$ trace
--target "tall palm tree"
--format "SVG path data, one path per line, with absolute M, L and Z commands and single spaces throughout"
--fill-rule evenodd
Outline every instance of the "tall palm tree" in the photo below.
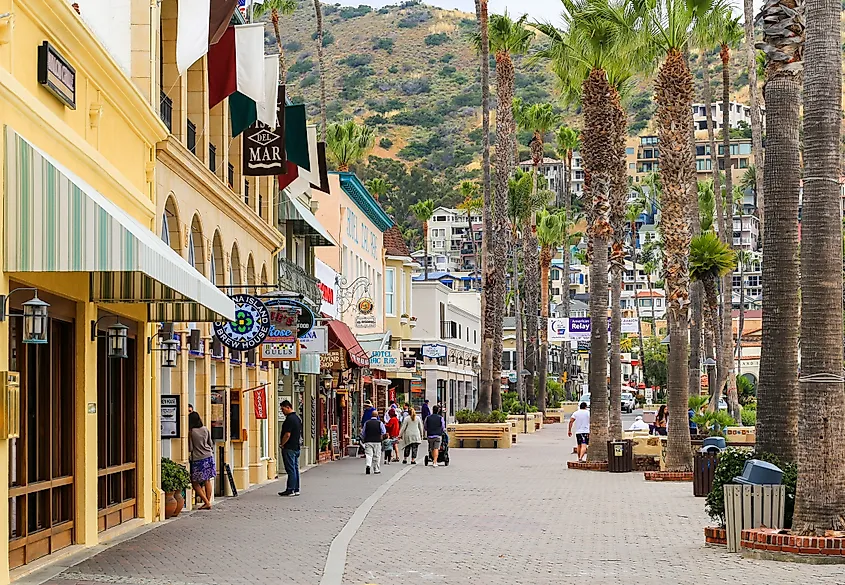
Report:
M 469 228 L 468 233 L 473 249 L 473 254 L 475 258 L 475 268 L 473 272 L 474 277 L 473 284 L 474 288 L 479 289 L 480 266 L 479 249 L 472 226 L 472 217 L 483 211 L 484 207 L 483 197 L 479 195 L 479 185 L 473 181 L 465 180 L 459 185 L 459 191 L 465 199 L 456 207 L 460 210 L 466 212 Z
M 434 203 L 432 199 L 427 199 L 418 202 L 410 206 L 410 211 L 422 225 L 422 232 L 424 243 L 424 280 L 428 281 L 428 247 L 429 243 L 428 228 L 428 224 L 432 217 L 435 209 Z
M 802 97 L 803 48 L 805 31 L 803 0 L 784 0 L 776 4 L 764 6 L 761 12 L 766 63 L 764 91 L 767 131 L 763 186 L 769 203 L 764 208 L 762 264 L 762 325 L 760 371 L 758 391 L 757 441 L 761 450 L 775 454 L 786 461 L 798 462 L 798 435 L 799 385 L 795 374 L 798 370 L 799 309 L 798 220 L 801 167 L 799 144 L 799 107 Z
M 760 219 L 761 224 L 760 229 L 764 231 L 763 212 L 764 208 L 763 167 L 764 153 L 762 143 L 762 126 L 761 113 L 759 105 L 758 73 L 757 75 L 753 6 L 753 0 L 743 0 L 745 48 L 746 52 L 746 67 L 748 72 L 749 102 L 751 113 L 752 143 L 752 156 L 755 162 L 754 185 L 754 192 L 756 196 L 756 213 Z
M 540 346 L 541 366 L 539 384 L 539 395 L 538 400 L 541 411 L 545 412 L 546 396 L 546 377 L 547 357 L 549 349 L 547 323 L 549 315 L 549 279 L 551 263 L 559 247 L 564 243 L 566 236 L 566 218 L 564 212 L 560 211 L 551 213 L 542 209 L 537 215 L 537 234 L 540 247 L 540 281 L 541 293 L 540 310 L 541 314 L 540 337 Z M 568 302 L 568 297 L 564 300 Z
M 533 389 L 535 382 L 534 377 L 539 376 L 537 387 L 542 396 L 545 392 L 547 365 L 547 356 L 538 351 L 538 329 L 543 330 L 546 326 L 545 320 L 541 319 L 539 325 L 537 316 L 540 309 L 540 292 L 538 244 L 537 229 L 537 217 L 535 212 L 528 217 L 523 228 L 523 268 L 525 276 L 525 305 L 527 337 L 526 367 L 529 372 L 526 381 L 529 389 Z M 534 132 L 530 145 L 533 169 L 532 178 L 532 190 L 535 198 L 539 188 L 539 169 L 544 157 L 544 137 L 560 121 L 550 103 L 540 103 L 520 108 L 517 123 L 521 129 Z M 539 402 L 538 407 L 545 412 L 545 402 Z
M 793 533 L 823 535 L 825 530 L 845 530 L 845 470 L 842 437 L 845 432 L 842 369 L 843 364 L 842 229 L 840 214 L 835 212 L 840 204 L 840 175 L 839 146 L 842 105 L 842 60 L 840 30 L 841 4 L 822 0 L 806 0 L 807 30 L 804 65 L 804 180 L 802 213 L 801 264 L 801 394 L 799 443 L 806 447 L 799 451 L 797 485 Z
M 610 198 L 618 179 L 620 160 L 624 163 L 624 146 L 619 153 L 621 118 L 625 116 L 620 104 L 619 88 L 630 76 L 632 64 L 637 64 L 628 35 L 620 34 L 620 29 L 634 27 L 633 15 L 629 5 L 619 0 L 563 0 L 563 18 L 566 34 L 547 24 L 535 25 L 550 41 L 538 54 L 538 58 L 548 58 L 568 101 L 580 102 L 584 117 L 582 155 L 588 179 L 586 194 L 591 203 L 588 219 L 592 253 L 590 268 L 591 362 L 589 377 L 589 387 L 593 403 L 599 405 L 607 404 L 607 366 L 608 246 L 613 230 L 608 220 Z M 591 413 L 591 434 L 596 445 L 602 445 L 608 440 L 608 411 L 604 408 L 594 408 Z M 602 448 L 587 454 L 592 461 L 605 461 L 608 455 Z
M 637 224 L 640 216 L 644 209 L 644 202 L 639 198 L 627 206 L 626 211 L 625 219 L 629 226 L 628 231 L 630 239 L 630 254 L 635 273 L 635 283 L 638 272 L 637 268 L 638 254 L 638 228 Z M 641 320 L 640 302 L 637 296 L 636 284 L 635 284 L 634 299 L 637 320 L 639 349 L 639 360 L 642 372 L 645 373 L 644 364 L 644 347 Z
M 254 4 L 253 12 L 256 18 L 263 16 L 269 10 L 271 14 L 271 21 L 277 46 L 279 53 L 279 83 L 285 86 L 287 74 L 284 49 L 282 43 L 279 25 L 280 15 L 292 15 L 296 9 L 297 5 L 296 0 L 266 0 L 261 4 Z
M 492 229 L 488 230 L 493 240 L 493 254 L 488 256 L 487 268 L 484 278 L 484 288 L 495 302 L 485 305 L 485 323 L 491 322 L 492 339 L 484 339 L 485 343 L 491 343 L 491 347 L 483 346 L 484 351 L 488 351 L 491 375 L 490 393 L 492 405 L 498 408 L 501 404 L 501 365 L 506 261 L 508 249 L 507 211 L 508 179 L 513 173 L 515 165 L 516 132 L 512 109 L 514 90 L 515 71 L 512 57 L 527 53 L 534 35 L 526 26 L 526 16 L 514 21 L 506 14 L 490 16 L 489 27 L 489 48 L 494 52 L 496 61 L 496 85 L 497 99 L 496 122 L 496 165 L 495 174 L 497 178 L 492 210 Z M 475 43 L 481 45 L 480 33 Z
M 489 64 L 490 48 L 489 33 L 488 0 L 475 0 L 476 12 L 479 29 L 477 46 L 480 60 L 482 95 L 482 177 L 483 221 L 481 270 L 483 281 L 481 298 L 482 318 L 482 336 L 481 369 L 479 384 L 479 399 L 476 409 L 487 414 L 492 410 L 494 393 L 496 397 L 496 409 L 500 407 L 500 392 L 501 376 L 494 373 L 501 369 L 501 359 L 495 352 L 499 320 L 503 320 L 504 308 L 496 296 L 496 292 L 504 291 L 504 283 L 497 290 L 495 280 L 487 281 L 488 274 L 496 272 L 497 265 L 495 258 L 497 237 L 494 233 L 494 214 L 491 181 L 490 140 L 490 109 Z M 500 279 L 504 281 L 504 268 Z
M 750 252 L 743 250 L 737 250 L 737 256 L 738 264 L 740 271 L 739 317 L 738 322 L 736 345 L 736 372 L 738 376 L 742 376 L 741 366 L 742 354 L 742 335 L 744 327 L 746 310 L 745 309 L 745 268 L 749 265 L 751 258 Z
M 326 135 L 328 155 L 337 165 L 339 171 L 348 172 L 350 165 L 360 161 L 373 149 L 375 137 L 371 127 L 357 123 L 350 118 L 342 122 L 329 124 Z
M 313 4 L 315 9 L 317 31 L 317 36 L 316 40 L 319 70 L 320 96 L 320 116 L 321 142 L 327 142 L 328 125 L 327 120 L 327 110 L 325 80 L 326 75 L 323 42 L 324 38 L 323 19 L 323 14 L 320 0 L 313 0 Z
M 371 195 L 377 200 L 386 195 L 392 188 L 389 182 L 385 179 L 381 177 L 376 177 L 366 182 L 366 186 Z

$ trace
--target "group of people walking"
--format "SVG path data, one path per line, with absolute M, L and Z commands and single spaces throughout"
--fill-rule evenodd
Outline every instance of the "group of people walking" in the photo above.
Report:
M 382 419 L 370 401 L 365 402 L 362 420 L 361 437 L 366 463 L 365 474 L 380 474 L 382 459 L 386 465 L 398 461 L 402 450 L 402 464 L 416 464 L 419 446 L 426 437 L 433 466 L 437 467 L 438 455 L 446 428 L 444 418 L 441 414 L 439 406 L 430 411 L 427 399 L 422 406 L 420 415 L 406 403 L 401 409 L 395 402 L 390 406 Z

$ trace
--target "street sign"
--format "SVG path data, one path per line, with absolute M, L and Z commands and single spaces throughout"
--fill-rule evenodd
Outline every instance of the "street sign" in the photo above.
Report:
M 230 297 L 235 305 L 235 321 L 214 322 L 213 329 L 215 336 L 227 347 L 233 350 L 243 352 L 248 351 L 257 347 L 264 342 L 268 335 L 270 326 L 270 314 L 264 303 L 254 295 L 238 294 Z

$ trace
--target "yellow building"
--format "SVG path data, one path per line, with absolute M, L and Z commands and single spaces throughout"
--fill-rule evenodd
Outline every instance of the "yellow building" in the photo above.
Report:
M 119 64 L 68 2 L 48 0 L 0 0 L 0 121 L 2 125 L 3 253 L 0 292 L 13 294 L 5 298 L 0 333 L 0 359 L 4 364 L 0 397 L 0 471 L 0 496 L 9 503 L 0 507 L 0 524 L 7 527 L 8 555 L 0 555 L 0 584 L 30 569 L 34 561 L 73 545 L 93 546 L 122 524 L 129 526 L 155 519 L 160 507 L 158 480 L 159 403 L 155 388 L 160 357 L 155 323 L 170 321 L 176 312 L 200 321 L 234 317 L 234 303 L 160 238 L 161 216 L 156 181 L 156 145 L 168 137 L 167 129 L 150 103 L 153 89 L 150 23 L 155 10 L 147 0 L 132 0 L 129 70 Z M 37 317 L 44 308 L 32 302 L 36 296 L 49 304 L 45 321 Z

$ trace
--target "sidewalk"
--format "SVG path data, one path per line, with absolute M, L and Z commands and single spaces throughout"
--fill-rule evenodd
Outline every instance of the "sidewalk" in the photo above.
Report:
M 574 441 L 566 437 L 565 426 L 557 423 L 536 434 L 519 437 L 519 443 L 508 450 L 453 449 L 449 467 L 385 465 L 380 476 L 364 476 L 362 459 L 343 460 L 311 469 L 302 476 L 303 495 L 296 498 L 279 498 L 283 483 L 277 482 L 221 502 L 210 512 L 199 511 L 140 534 L 74 566 L 50 581 L 51 585 L 121 583 L 136 585 L 187 585 L 320 584 L 332 540 L 347 526 L 343 539 L 350 536 L 343 585 L 583 585 L 688 585 L 729 580 L 732 585 L 845 583 L 844 568 L 746 560 L 703 545 L 703 527 L 709 524 L 701 498 L 693 498 L 690 483 L 645 483 L 641 473 L 612 474 L 565 469 Z M 380 487 L 405 468 L 407 472 L 375 500 Z M 343 555 L 333 548 L 332 559 L 343 569 Z

